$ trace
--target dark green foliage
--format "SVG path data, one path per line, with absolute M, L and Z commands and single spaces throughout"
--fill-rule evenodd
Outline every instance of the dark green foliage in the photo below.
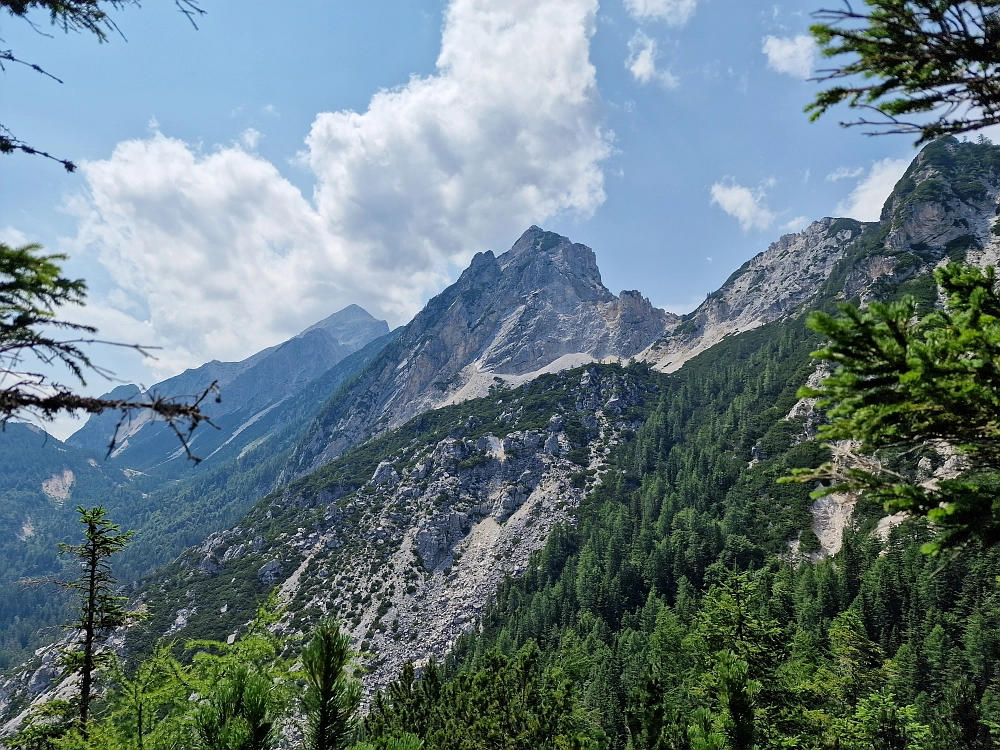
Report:
M 351 660 L 350 639 L 348 634 L 341 632 L 339 625 L 332 620 L 324 620 L 315 628 L 312 639 L 302 653 L 303 671 L 308 685 L 302 700 L 304 711 L 308 721 L 306 747 L 310 750 L 343 750 L 350 738 L 354 725 L 354 718 L 361 699 L 361 686 L 359 682 L 349 677 L 346 672 Z
M 57 584 L 74 594 L 78 602 L 76 609 L 80 615 L 66 627 L 77 635 L 78 640 L 62 650 L 65 677 L 71 675 L 79 677 L 79 725 L 85 738 L 87 730 L 97 669 L 108 664 L 112 656 L 100 647 L 115 629 L 135 622 L 138 616 L 126 610 L 127 597 L 121 596 L 116 589 L 116 581 L 111 571 L 110 558 L 125 549 L 135 532 L 120 532 L 120 527 L 109 520 L 103 507 L 97 506 L 88 510 L 78 506 L 79 522 L 85 526 L 84 541 L 80 545 L 59 544 L 60 553 L 73 557 L 80 577 Z
M 559 667 L 543 667 L 538 646 L 529 642 L 510 658 L 494 651 L 484 655 L 476 669 L 442 685 L 439 668 L 429 663 L 420 681 L 415 680 L 412 666 L 407 666 L 400 679 L 390 687 L 387 694 L 378 696 L 375 706 L 365 721 L 366 734 L 376 748 L 391 747 L 392 738 L 409 731 L 423 739 L 426 750 L 477 750 L 488 747 L 503 750 L 542 750 L 600 748 L 604 738 L 595 718 L 582 708 L 569 676 Z
M 255 671 L 246 665 L 238 665 L 226 676 L 213 686 L 207 700 L 194 715 L 194 724 L 199 746 L 209 750 L 266 750 L 274 745 L 275 738 L 275 704 L 272 684 L 266 675 Z
M 837 557 L 821 561 L 792 560 L 787 543 L 798 537 L 800 555 L 818 551 L 807 487 L 774 483 L 792 467 L 816 467 L 830 456 L 826 449 L 805 437 L 801 423 L 783 421 L 811 367 L 808 352 L 818 341 L 801 323 L 776 324 L 721 343 L 668 378 L 635 438 L 611 455 L 615 466 L 580 509 L 577 528 L 557 528 L 521 579 L 503 584 L 483 618 L 483 632 L 463 637 L 445 667 L 417 681 L 409 671 L 383 700 L 417 736 L 429 739 L 423 691 L 436 695 L 476 673 L 496 649 L 511 657 L 531 642 L 537 644 L 542 665 L 563 670 L 577 687 L 583 707 L 596 714 L 611 748 L 720 748 L 741 746 L 869 748 L 883 736 L 905 737 L 910 748 L 963 747 L 945 738 L 970 736 L 970 742 L 989 742 L 985 716 L 992 713 L 1000 642 L 979 624 L 1000 617 L 1000 600 L 993 577 L 1000 571 L 997 552 L 964 554 L 942 572 L 918 551 L 930 532 L 913 521 L 893 531 L 886 546 L 869 532 L 882 511 L 876 503 L 859 502 Z M 390 735 L 393 726 L 374 727 L 372 736 Z
M 803 481 L 834 480 L 834 486 L 817 492 L 864 491 L 870 500 L 884 503 L 890 512 L 903 511 L 927 516 L 935 525 L 938 538 L 924 546 L 928 552 L 959 546 L 974 538 L 994 545 L 1000 538 L 1000 513 L 994 506 L 1000 481 L 1000 437 L 995 418 L 1000 405 L 1000 303 L 992 267 L 985 271 L 953 263 L 935 272 L 946 302 L 945 308 L 918 318 L 916 301 L 911 296 L 890 304 L 874 303 L 864 310 L 845 305 L 839 318 L 815 312 L 809 324 L 832 342 L 814 354 L 838 367 L 819 389 L 804 389 L 800 394 L 820 398 L 820 406 L 827 406 L 830 423 L 819 428 L 822 440 L 856 440 L 858 449 L 816 469 L 796 472 Z M 926 486 L 917 460 L 939 465 L 950 450 L 964 459 L 962 474 Z
M 844 124 L 876 127 L 876 132 L 919 134 L 918 144 L 945 135 L 975 130 L 1000 121 L 1000 84 L 996 83 L 1000 60 L 997 42 L 1000 37 L 1000 4 L 990 1 L 973 3 L 968 0 L 864 0 L 865 8 L 848 6 L 841 10 L 819 10 L 816 15 L 822 22 L 810 27 L 824 57 L 848 56 L 849 60 L 823 75 L 822 80 L 850 80 L 819 93 L 807 109 L 815 120 L 833 106 L 844 101 L 851 107 L 881 116 L 877 120 L 862 119 Z M 978 192 L 973 183 L 967 190 Z
M 43 704 L 30 713 L 14 735 L 4 739 L 7 745 L 18 750 L 54 750 L 60 742 L 68 739 L 79 710 L 76 702 L 60 699 L 54 699 Z
M 0 537 L 0 669 L 9 669 L 22 662 L 51 637 L 52 632 L 71 617 L 65 597 L 55 596 L 52 588 L 24 585 L 24 579 L 50 579 L 60 575 L 62 565 L 57 554 L 58 542 L 79 537 L 75 503 L 89 505 L 114 496 L 117 488 L 110 474 L 100 466 L 90 466 L 87 456 L 26 425 L 11 422 L 0 433 L 0 524 L 10 531 Z M 68 470 L 74 478 L 71 497 L 74 502 L 60 502 L 57 497 L 48 497 L 42 490 L 43 483 L 55 478 L 61 479 Z
M 127 546 L 134 532 L 120 532 L 120 527 L 109 520 L 103 507 L 98 506 L 88 509 L 78 506 L 79 522 L 85 526 L 84 540 L 80 545 L 59 544 L 59 553 L 73 558 L 71 569 L 76 568 L 79 576 L 67 581 L 52 581 L 75 596 L 78 616 L 65 627 L 71 634 L 69 645 L 60 649 L 62 678 L 72 678 L 78 683 L 78 692 L 71 700 L 58 702 L 53 706 L 37 708 L 29 717 L 18 739 L 22 746 L 29 747 L 41 740 L 46 742 L 75 729 L 85 741 L 88 737 L 92 705 L 95 699 L 95 681 L 99 670 L 106 669 L 114 664 L 114 655 L 103 646 L 115 629 L 134 623 L 139 617 L 125 609 L 126 597 L 120 596 L 116 589 L 116 581 L 111 571 L 110 558 Z M 56 707 L 61 707 L 58 715 L 53 712 Z

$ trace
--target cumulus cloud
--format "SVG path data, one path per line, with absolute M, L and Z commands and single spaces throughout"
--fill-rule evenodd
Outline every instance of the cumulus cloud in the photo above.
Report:
M 479 250 L 504 251 L 526 227 L 566 211 L 588 216 L 605 200 L 601 163 L 609 153 L 589 51 L 597 7 L 596 0 L 454 0 L 447 7 L 437 73 L 373 95 L 367 110 L 318 113 L 298 159 L 316 174 L 313 195 L 307 198 L 270 163 L 250 151 L 261 136 L 244 132 L 241 142 L 206 152 L 161 134 L 119 144 L 110 158 L 80 165 L 89 191 L 69 206 L 81 219 L 75 245 L 96 255 L 118 285 L 117 296 L 106 295 L 88 313 L 103 333 L 164 346 L 155 375 L 166 375 L 209 358 L 239 358 L 287 337 L 347 304 L 358 303 L 394 324 L 405 322 Z
M 775 220 L 775 216 L 765 205 L 766 194 L 763 187 L 753 190 L 737 184 L 731 177 L 721 182 L 716 183 L 711 187 L 712 203 L 718 205 L 728 214 L 737 219 L 743 232 L 747 232 L 753 229 L 764 230 L 770 227 Z
M 808 79 L 812 74 L 816 53 L 816 46 L 812 36 L 802 34 L 794 37 L 780 37 L 768 36 L 763 39 L 763 51 L 768 60 L 768 67 L 774 71 L 802 79 Z
M 798 216 L 785 223 L 781 228 L 782 230 L 790 232 L 798 232 L 805 228 L 809 223 L 808 217 L 802 216 Z
M 643 84 L 656 81 L 666 88 L 673 88 L 678 85 L 678 81 L 674 75 L 667 71 L 657 69 L 656 62 L 658 57 L 657 42 L 638 29 L 628 43 L 630 54 L 626 61 L 626 66 L 636 80 Z
M 862 221 L 878 221 L 884 203 L 909 165 L 910 160 L 888 158 L 874 163 L 867 175 L 859 181 L 848 197 L 836 207 L 838 215 L 850 217 Z
M 29 242 L 26 234 L 9 225 L 0 229 L 0 242 L 13 247 L 21 246 Z
M 262 133 L 254 128 L 248 128 L 241 133 L 240 140 L 245 147 L 252 150 L 256 148 L 260 141 L 264 137 Z
M 625 7 L 630 16 L 637 20 L 656 20 L 663 21 L 672 26 L 684 26 L 695 12 L 698 0 L 624 0 Z
M 865 169 L 861 167 L 851 168 L 842 166 L 837 168 L 826 176 L 826 181 L 835 182 L 844 179 L 848 179 L 857 177 L 864 173 Z

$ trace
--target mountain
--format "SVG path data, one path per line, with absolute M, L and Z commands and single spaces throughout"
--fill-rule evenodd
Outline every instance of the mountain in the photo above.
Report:
M 37 632 L 40 626 L 63 620 L 68 611 L 64 601 L 45 588 L 20 586 L 21 579 L 52 576 L 60 570 L 56 553 L 58 542 L 75 537 L 78 526 L 74 509 L 77 503 L 96 504 L 113 499 L 121 485 L 128 485 L 128 477 L 118 469 L 97 460 L 86 452 L 65 444 L 32 425 L 10 422 L 0 432 L 0 559 L 3 563 L 0 567 L 0 671 L 15 666 L 30 654 L 29 649 L 47 641 L 51 634 Z
M 191 441 L 192 451 L 204 461 L 210 460 L 225 446 L 243 447 L 252 442 L 246 430 L 306 385 L 367 344 L 390 333 L 387 323 L 376 319 L 357 305 L 351 305 L 308 328 L 282 344 L 264 350 L 240 362 L 210 362 L 152 386 L 144 393 L 135 385 L 122 385 L 107 394 L 108 398 L 140 398 L 147 396 L 188 397 L 201 393 L 214 382 L 220 390 L 220 399 L 209 398 L 204 402 L 203 410 L 219 429 L 204 428 L 196 432 Z M 175 434 L 161 422 L 153 421 L 145 413 L 120 426 L 116 412 L 92 416 L 85 425 L 67 440 L 69 444 L 95 453 L 106 452 L 114 436 L 116 445 L 109 457 L 113 462 L 144 472 L 168 465 L 172 471 L 186 470 L 188 462 Z
M 65 444 L 32 425 L 10 423 L 0 434 L 0 546 L 0 670 L 20 662 L 51 635 L 47 628 L 66 619 L 65 601 L 46 587 L 26 589 L 18 583 L 25 577 L 55 577 L 62 569 L 57 554 L 57 542 L 75 539 L 78 530 L 76 506 L 104 505 L 115 522 L 137 531 L 137 542 L 116 559 L 116 572 L 124 580 L 131 580 L 171 561 L 180 551 L 237 522 L 259 498 L 271 491 L 296 442 L 325 402 L 346 382 L 357 376 L 393 337 L 384 321 L 377 321 L 359 307 L 352 305 L 288 341 L 238 363 L 212 362 L 156 386 L 166 393 L 189 393 L 217 379 L 224 384 L 222 404 L 208 404 L 219 431 L 203 426 L 195 433 L 194 449 L 206 459 L 199 464 L 177 459 L 179 442 L 159 424 L 137 420 L 124 440 L 130 444 L 110 458 L 106 448 L 118 419 L 113 415 L 96 416 Z M 135 386 L 120 386 L 110 396 L 139 394 Z
M 767 657 L 749 661 L 763 703 L 787 706 L 842 684 L 835 649 L 864 647 L 868 679 L 918 705 L 922 721 L 944 725 L 974 702 L 984 721 L 995 721 L 997 639 L 985 624 L 1000 618 L 989 589 L 1000 570 L 996 553 L 969 555 L 952 576 L 918 554 L 928 532 L 918 523 L 886 523 L 881 508 L 853 497 L 814 502 L 806 486 L 774 483 L 792 467 L 815 466 L 830 454 L 812 439 L 816 416 L 795 393 L 816 371 L 809 354 L 821 342 L 803 323 L 809 310 L 913 294 L 926 309 L 938 301 L 930 271 L 950 257 L 982 264 L 1000 256 L 1000 147 L 945 139 L 925 147 L 896 186 L 877 223 L 826 218 L 781 239 L 742 267 L 695 311 L 681 319 L 656 310 L 637 293 L 612 294 L 603 286 L 591 250 L 533 226 L 507 254 L 479 254 L 465 273 L 344 381 L 282 452 L 281 480 L 235 522 L 210 534 L 139 584 L 134 598 L 152 613 L 144 629 L 127 635 L 127 649 L 143 654 L 158 637 L 237 639 L 260 601 L 273 591 L 285 608 L 274 629 L 287 636 L 302 634 L 323 614 L 341 618 L 363 656 L 367 696 L 396 677 L 403 662 L 448 657 L 448 675 L 479 669 L 493 647 L 509 655 L 533 640 L 542 665 L 561 667 L 615 749 L 652 727 L 662 699 L 701 695 L 713 707 L 714 668 L 736 606 L 738 623 L 761 624 Z M 46 688 L 53 651 L 40 650 L 37 660 L 0 686 L 0 704 L 12 711 Z M 634 713 L 643 690 L 658 690 L 648 717 Z M 815 706 L 809 704 L 779 728 L 804 727 Z M 948 693 L 940 676 L 962 674 L 968 682 Z M 812 682 L 774 696 L 804 673 Z M 761 710 L 761 722 L 792 716 Z M 262 444 L 254 463 L 273 457 Z M 839 701 L 854 712 L 858 696 Z
M 507 252 L 496 258 L 490 251 L 477 254 L 458 280 L 435 298 L 406 326 L 396 343 L 384 351 L 351 390 L 325 407 L 296 451 L 292 466 L 293 475 L 310 470 L 375 434 L 399 426 L 413 416 L 433 408 L 487 394 L 492 386 L 522 384 L 541 374 L 601 360 L 625 360 L 639 354 L 677 322 L 678 317 L 654 307 L 637 291 L 614 295 L 603 285 L 592 249 L 532 225 Z
M 289 607 L 284 627 L 294 633 L 319 612 L 335 612 L 346 622 L 359 648 L 376 654 L 368 689 L 385 684 L 405 660 L 443 655 L 468 633 L 503 580 L 532 571 L 532 554 L 557 542 L 549 535 L 609 502 L 608 495 L 648 486 L 647 470 L 670 497 L 676 520 L 646 531 L 678 547 L 648 560 L 674 586 L 680 574 L 699 587 L 713 559 L 729 566 L 740 544 L 753 559 L 801 553 L 817 560 L 837 553 L 845 530 L 882 520 L 872 508 L 859 510 L 849 497 L 833 509 L 801 487 L 770 489 L 785 465 L 822 454 L 801 436 L 812 424 L 794 395 L 814 370 L 808 354 L 820 341 L 804 327 L 804 312 L 846 300 L 889 299 L 907 292 L 933 304 L 933 266 L 947 258 L 983 259 L 998 251 L 1000 240 L 992 231 L 1000 188 L 1000 171 L 990 167 L 1000 148 L 946 141 L 924 148 L 889 198 L 880 223 L 826 218 L 778 241 L 742 267 L 695 311 L 680 321 L 650 307 L 638 294 L 615 297 L 602 287 L 590 249 L 532 227 L 504 256 L 479 255 L 455 285 L 434 299 L 346 390 L 319 414 L 291 460 L 301 475 L 259 503 L 241 523 L 193 548 L 156 579 L 145 600 L 156 614 L 154 631 L 218 637 L 238 633 L 250 614 L 247 604 L 274 588 Z M 730 497 L 754 498 L 754 516 L 719 517 Z M 596 364 L 597 358 L 638 356 L 646 365 Z M 641 576 L 630 580 L 640 593 L 620 606 L 640 606 L 645 595 Z M 682 547 L 693 534 L 703 536 L 700 550 Z M 646 446 L 636 455 L 635 436 L 643 435 Z M 566 371 L 577 355 L 587 364 Z
M 785 235 L 739 268 L 693 312 L 683 316 L 679 325 L 643 353 L 642 358 L 662 371 L 673 372 L 696 355 L 712 347 L 726 337 L 746 332 L 789 315 L 818 293 L 851 243 L 860 237 L 866 225 L 851 219 L 824 218 L 813 223 L 800 233 Z
M 915 293 L 926 303 L 933 302 L 934 286 L 927 272 L 945 259 L 966 259 L 981 266 L 1000 260 L 1000 240 L 996 232 L 996 206 L 1000 188 L 1000 150 L 990 144 L 961 144 L 949 138 L 929 144 L 917 155 L 885 203 L 879 222 L 862 223 L 848 218 L 827 218 L 814 222 L 801 233 L 784 236 L 742 266 L 721 287 L 668 334 L 645 351 L 641 358 L 668 373 L 725 338 L 792 315 L 810 301 L 825 294 L 861 301 L 893 294 Z

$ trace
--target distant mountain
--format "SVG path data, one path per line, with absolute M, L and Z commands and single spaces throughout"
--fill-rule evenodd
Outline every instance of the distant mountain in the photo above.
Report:
M 165 393 L 190 393 L 218 378 L 223 387 L 223 403 L 206 405 L 219 429 L 202 426 L 195 434 L 193 449 L 207 460 L 197 465 L 180 457 L 178 440 L 158 423 L 137 420 L 121 438 L 128 447 L 108 458 L 107 445 L 117 420 L 114 415 L 100 415 L 64 444 L 31 424 L 9 423 L 0 433 L 0 670 L 20 662 L 52 634 L 45 629 L 66 620 L 60 596 L 46 587 L 25 590 L 18 582 L 25 577 L 54 577 L 61 569 L 56 544 L 79 536 L 75 506 L 103 504 L 117 523 L 137 531 L 136 542 L 116 560 L 116 571 L 126 580 L 143 575 L 209 535 L 238 521 L 258 499 L 271 491 L 295 444 L 328 398 L 361 372 L 393 337 L 384 321 L 377 321 L 359 307 L 351 306 L 282 344 L 237 363 L 212 362 L 155 386 Z M 120 386 L 110 397 L 138 395 L 136 386 Z
M 600 360 L 625 360 L 640 353 L 679 321 L 677 316 L 652 306 L 638 291 L 627 291 L 616 297 L 603 284 L 592 249 L 532 225 L 507 252 L 496 258 L 492 252 L 478 253 L 457 281 L 436 297 L 405 327 L 398 341 L 375 360 L 351 390 L 331 402 L 318 417 L 296 452 L 290 472 L 298 473 L 319 465 L 376 433 L 395 427 L 425 410 L 487 394 L 493 385 L 520 385 L 545 372 L 554 372 Z
M 247 429 L 346 357 L 390 332 L 387 323 L 376 319 L 357 305 L 351 305 L 308 328 L 288 341 L 260 352 L 240 362 L 210 362 L 154 385 L 144 393 L 135 385 L 119 386 L 106 396 L 110 398 L 136 398 L 153 395 L 174 397 L 200 394 L 215 381 L 220 389 L 220 400 L 208 399 L 202 407 L 219 429 L 204 427 L 196 432 L 191 443 L 192 451 L 203 460 L 212 459 L 224 447 L 249 445 Z M 144 472 L 170 464 L 171 471 L 189 468 L 178 439 L 163 423 L 151 420 L 148 414 L 138 414 L 134 420 L 118 426 L 119 414 L 111 412 L 91 417 L 85 425 L 67 440 L 68 444 L 99 454 L 106 453 L 117 428 L 116 447 L 109 457 L 116 463 Z

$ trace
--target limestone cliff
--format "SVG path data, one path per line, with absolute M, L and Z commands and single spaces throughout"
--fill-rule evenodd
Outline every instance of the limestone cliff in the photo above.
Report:
M 340 454 L 343 450 L 431 408 L 488 394 L 491 385 L 518 385 L 544 372 L 553 372 L 594 361 L 627 359 L 642 352 L 676 323 L 678 317 L 654 307 L 636 291 L 615 296 L 603 285 L 593 250 L 559 235 L 531 226 L 509 251 L 496 258 L 492 252 L 478 253 L 456 283 L 432 299 L 351 389 L 336 397 L 314 423 L 296 453 L 289 474 L 305 472 Z
M 815 296 L 829 276 L 836 262 L 842 258 L 847 247 L 862 234 L 864 224 L 848 219 L 827 218 L 814 222 L 801 233 L 785 235 L 742 266 L 714 293 L 667 336 L 644 352 L 643 358 L 662 371 L 673 372 L 688 360 L 717 343 L 724 337 L 748 331 L 792 313 L 806 301 Z

